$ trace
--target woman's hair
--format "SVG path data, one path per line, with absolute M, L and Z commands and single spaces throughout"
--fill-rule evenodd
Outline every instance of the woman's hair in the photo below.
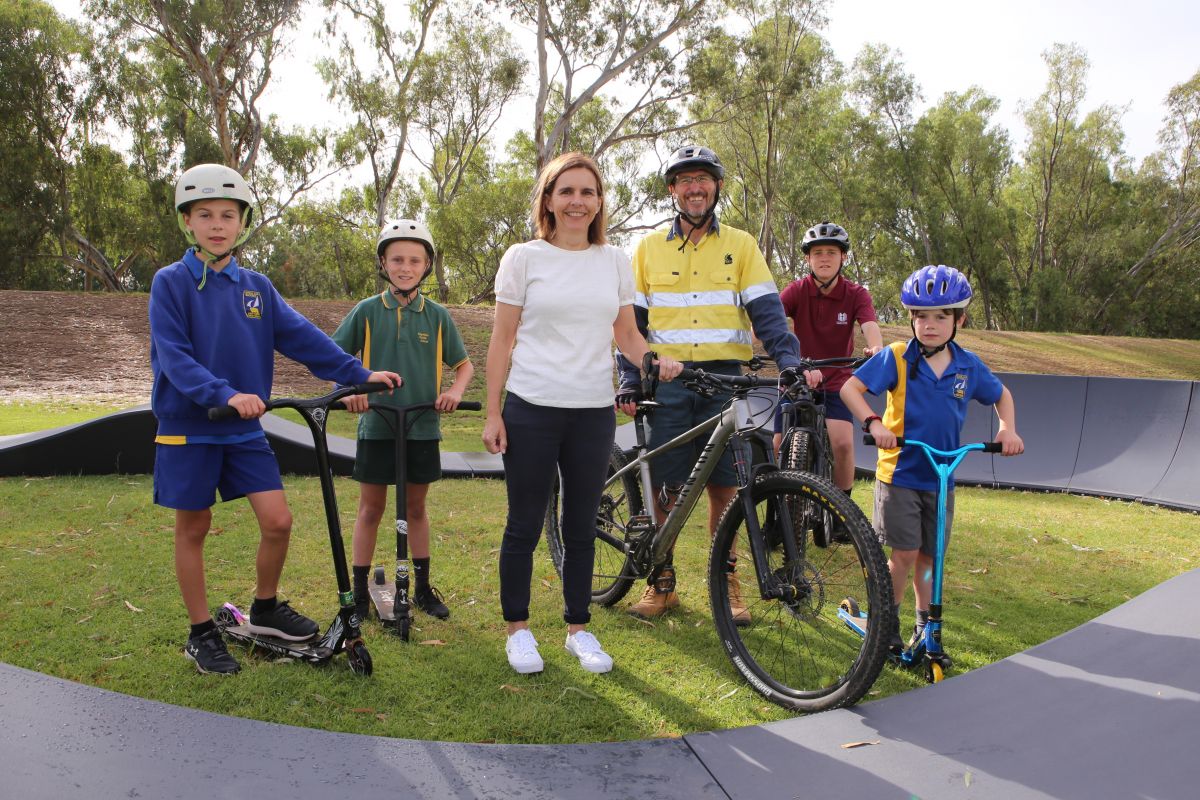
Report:
M 539 175 L 532 193 L 532 215 L 535 231 L 535 238 L 549 240 L 555 234 L 556 222 L 554 216 L 546 207 L 546 200 L 554 190 L 558 178 L 566 171 L 577 168 L 588 169 L 595 177 L 600 206 L 588 229 L 588 240 L 590 244 L 606 244 L 607 219 L 603 180 L 598 167 L 592 157 L 580 152 L 568 152 L 557 157 L 545 165 Z

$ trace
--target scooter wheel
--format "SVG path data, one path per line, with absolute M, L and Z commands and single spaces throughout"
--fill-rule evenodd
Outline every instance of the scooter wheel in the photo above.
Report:
M 227 608 L 223 607 L 217 611 L 214 617 L 215 624 L 221 628 L 233 627 L 238 624 L 237 620 L 232 611 Z
M 944 671 L 942 665 L 936 661 L 928 661 L 926 668 L 926 681 L 929 683 L 938 683 L 944 680 Z
M 377 566 L 374 570 L 374 583 L 377 585 L 383 585 L 386 579 L 384 567 L 382 566 Z
M 840 602 L 839 607 L 853 617 L 858 617 L 860 614 L 860 608 L 854 597 L 846 597 Z
M 352 645 L 347 653 L 349 665 L 352 671 L 356 674 L 366 676 L 371 675 L 373 670 L 373 662 L 365 644 L 360 641 Z
M 411 620 L 406 613 L 403 617 L 397 618 L 397 632 L 402 641 L 408 642 L 410 637 Z

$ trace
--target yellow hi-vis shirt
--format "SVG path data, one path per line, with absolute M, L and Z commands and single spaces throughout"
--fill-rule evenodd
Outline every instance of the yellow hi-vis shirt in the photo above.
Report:
M 779 292 L 754 237 L 743 231 L 714 223 L 713 228 L 695 245 L 689 241 L 680 251 L 682 238 L 675 226 L 650 233 L 639 242 L 634 255 L 635 304 L 648 310 L 649 345 L 660 354 L 684 361 L 747 360 L 752 356 L 752 327 L 745 305 L 760 297 Z

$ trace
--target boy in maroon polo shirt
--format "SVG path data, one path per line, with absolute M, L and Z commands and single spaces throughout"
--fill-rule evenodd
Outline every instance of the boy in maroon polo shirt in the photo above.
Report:
M 859 323 L 867 343 L 863 353 L 869 357 L 882 349 L 882 338 L 871 296 L 866 289 L 842 276 L 842 269 L 848 258 L 850 243 L 846 229 L 827 221 L 808 229 L 800 246 L 810 273 L 789 285 L 780 295 L 786 315 L 791 319 L 804 357 L 811 359 L 846 357 L 854 355 L 855 336 L 854 323 Z M 839 391 L 852 372 L 847 367 L 821 370 L 823 377 L 820 391 L 814 393 L 816 399 L 824 402 L 827 428 L 833 452 L 833 476 L 835 484 L 849 496 L 854 482 L 853 440 L 854 432 L 853 416 L 840 399 Z M 777 451 L 782 437 L 777 418 L 774 443 Z

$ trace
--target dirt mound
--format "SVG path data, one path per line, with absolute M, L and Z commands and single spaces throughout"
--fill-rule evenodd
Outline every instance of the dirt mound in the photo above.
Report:
M 148 402 L 152 380 L 149 362 L 148 296 L 98 293 L 0 291 L 0 389 L 6 399 L 84 399 L 131 404 Z M 305 367 L 277 355 L 274 388 L 276 396 L 321 393 L 329 385 L 313 377 Z M 491 329 L 491 308 L 455 307 L 450 311 L 462 330 L 472 359 L 481 372 L 487 340 L 469 332 Z M 291 305 L 325 331 L 331 333 L 354 305 L 354 301 L 331 300 L 296 300 Z

